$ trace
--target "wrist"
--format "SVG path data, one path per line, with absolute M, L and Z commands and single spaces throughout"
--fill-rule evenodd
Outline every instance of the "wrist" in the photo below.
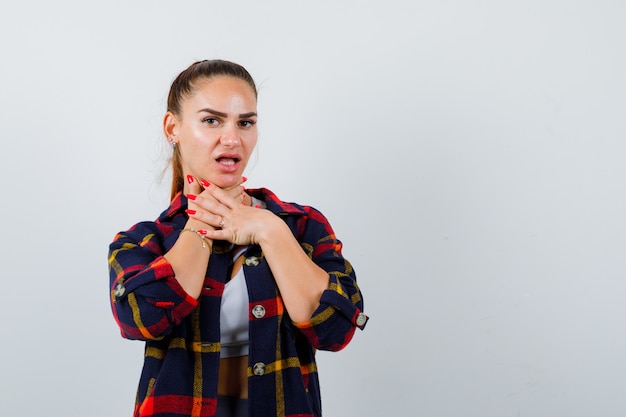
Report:
M 206 247 L 212 252 L 213 243 L 213 239 L 206 236 L 208 234 L 205 232 L 215 230 L 214 227 L 198 220 L 190 218 L 184 226 L 183 231 L 191 231 L 199 235 L 202 239 L 203 248 Z
M 258 244 L 263 247 L 269 244 L 273 241 L 280 240 L 283 234 L 287 234 L 291 235 L 291 231 L 285 222 L 279 217 L 268 211 L 268 217 L 266 221 L 263 221 L 263 226 L 260 231 L 256 235 Z
M 202 229 L 197 229 L 189 227 L 190 228 L 184 228 L 181 232 L 181 234 L 185 232 L 188 232 L 196 234 L 200 239 L 201 243 L 203 249 L 208 249 L 210 254 L 212 251 L 212 242 L 211 240 L 206 238 L 206 230 Z

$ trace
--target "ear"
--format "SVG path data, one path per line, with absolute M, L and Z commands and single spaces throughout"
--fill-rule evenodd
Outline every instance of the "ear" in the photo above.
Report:
M 173 138 L 176 143 L 177 141 L 177 136 L 180 122 L 177 116 L 172 113 L 173 112 L 168 111 L 165 115 L 163 121 L 163 131 L 166 138 Z

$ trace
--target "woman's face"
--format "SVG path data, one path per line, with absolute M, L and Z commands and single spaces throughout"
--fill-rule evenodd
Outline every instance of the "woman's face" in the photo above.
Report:
M 240 184 L 242 175 L 257 141 L 257 102 L 252 88 L 244 81 L 237 78 L 225 76 L 219 76 L 195 82 L 195 91 L 182 102 L 181 114 L 178 118 L 169 112 L 172 130 L 168 132 L 168 114 L 165 119 L 166 135 L 173 137 L 179 147 L 182 159 L 182 167 L 185 175 L 190 174 L 199 179 L 203 179 L 224 189 L 230 189 Z

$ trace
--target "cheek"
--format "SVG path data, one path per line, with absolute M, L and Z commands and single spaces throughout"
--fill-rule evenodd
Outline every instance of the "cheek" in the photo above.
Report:
M 248 160 L 254 151 L 257 141 L 255 140 L 247 143 L 246 151 L 247 157 Z
M 188 137 L 188 144 L 190 148 L 197 149 L 207 149 L 213 147 L 219 141 L 219 137 L 215 133 L 211 132 L 207 132 L 200 128 L 199 128 L 192 131 Z
M 249 151 L 252 152 L 256 145 L 258 140 L 258 135 L 255 131 L 255 133 L 251 133 L 250 136 L 245 138 L 246 143 Z

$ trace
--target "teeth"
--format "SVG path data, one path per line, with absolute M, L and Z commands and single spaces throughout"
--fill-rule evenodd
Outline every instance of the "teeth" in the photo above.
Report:
M 220 159 L 219 162 L 224 165 L 231 166 L 235 164 L 235 161 L 231 159 Z

